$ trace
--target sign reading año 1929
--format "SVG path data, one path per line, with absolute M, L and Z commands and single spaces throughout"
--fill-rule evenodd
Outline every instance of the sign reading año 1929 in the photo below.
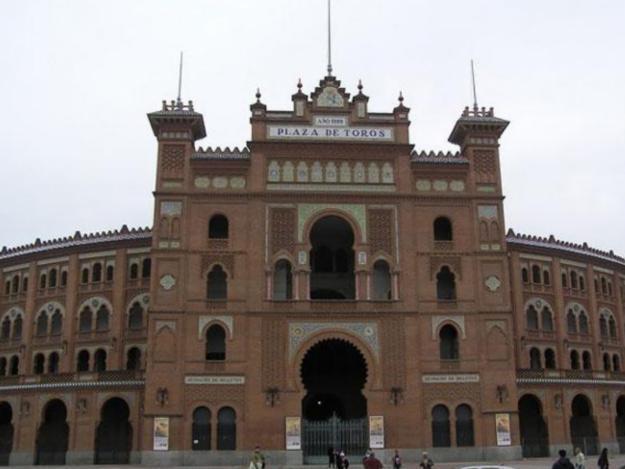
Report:
M 375 141 L 392 142 L 394 137 L 392 128 L 376 127 L 342 127 L 330 126 L 324 127 L 316 126 L 270 125 L 268 128 L 268 139 L 301 139 L 346 140 Z

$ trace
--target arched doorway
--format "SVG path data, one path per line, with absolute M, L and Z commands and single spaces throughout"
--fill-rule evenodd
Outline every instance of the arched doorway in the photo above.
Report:
M 101 419 L 96 431 L 95 452 L 95 456 L 94 460 L 95 464 L 129 464 L 130 454 L 132 446 L 132 427 L 129 421 L 130 410 L 126 402 L 120 398 L 111 398 L 102 406 L 101 415 Z
M 619 449 L 622 454 L 625 453 L 625 396 L 620 396 L 617 401 L 616 406 L 617 415 L 616 418 L 616 434 L 619 445 Z
M 315 223 L 310 231 L 310 240 L 312 247 L 310 254 L 310 295 L 311 299 L 355 299 L 354 253 L 353 249 L 354 239 L 354 234 L 350 225 L 342 218 L 330 215 L 322 218 Z
M 549 440 L 547 424 L 542 414 L 542 406 L 540 400 L 536 397 L 532 395 L 525 395 L 520 399 L 518 404 L 520 424 L 521 442 L 523 454 L 524 457 L 545 457 L 549 456 Z
M 12 450 L 14 429 L 12 423 L 13 412 L 10 404 L 6 402 L 2 402 L 0 405 L 0 465 L 9 465 L 10 454 Z
M 368 447 L 367 402 L 362 392 L 367 380 L 367 363 L 361 352 L 353 345 L 345 340 L 335 339 L 328 339 L 319 342 L 310 348 L 303 359 L 300 371 L 302 381 L 306 389 L 306 394 L 302 401 L 303 431 L 303 440 L 302 445 L 305 463 L 318 463 L 326 460 L 328 448 L 340 449 L 355 457 L 360 457 Z
M 69 431 L 69 426 L 66 421 L 67 415 L 67 410 L 65 404 L 60 399 L 54 399 L 47 404 L 44 410 L 43 418 L 43 422 L 39 428 L 36 444 L 36 454 L 35 463 L 38 465 L 64 465 L 68 447 Z
M 584 453 L 588 455 L 594 455 L 598 454 L 599 445 L 598 444 L 598 434 L 595 419 L 592 413 L 592 407 L 590 401 L 586 396 L 579 394 L 573 399 L 571 408 L 572 416 L 570 420 L 570 425 L 571 441 L 574 447 L 580 447 Z

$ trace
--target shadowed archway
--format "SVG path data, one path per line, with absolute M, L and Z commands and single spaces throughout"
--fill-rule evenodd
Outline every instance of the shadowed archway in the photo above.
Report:
M 66 453 L 68 448 L 69 434 L 69 426 L 66 420 L 67 416 L 67 409 L 64 403 L 59 399 L 54 399 L 47 404 L 44 410 L 43 421 L 39 428 L 36 445 L 36 453 L 35 464 L 40 465 L 65 465 Z
M 9 460 L 13 445 L 14 428 L 12 423 L 13 413 L 11 405 L 5 401 L 0 404 L 0 465 L 9 465 Z
M 94 460 L 95 464 L 128 464 L 132 445 L 132 427 L 129 421 L 130 410 L 126 402 L 120 398 L 111 398 L 102 406 L 101 415 L 101 419 L 96 432 L 95 451 Z

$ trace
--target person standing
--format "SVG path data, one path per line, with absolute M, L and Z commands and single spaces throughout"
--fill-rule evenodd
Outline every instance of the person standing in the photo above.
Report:
M 574 466 L 566 456 L 566 451 L 562 449 L 558 451 L 559 457 L 559 459 L 553 464 L 552 469 L 574 469 Z
M 336 455 L 335 451 L 333 447 L 329 447 L 328 450 L 328 467 L 329 469 L 337 467 L 336 466 Z
M 420 462 L 419 467 L 422 469 L 431 469 L 434 465 L 434 464 L 433 460 L 429 457 L 427 452 L 423 452 L 422 454 L 422 458 Z
M 609 469 L 608 451 L 605 447 L 602 451 L 600 456 L 598 460 L 598 465 L 599 469 Z
M 259 446 L 256 446 L 250 462 L 249 469 L 264 469 L 265 467 L 265 458 L 261 451 Z
M 363 464 L 364 468 L 365 469 L 381 469 L 384 467 L 383 466 L 380 460 L 376 458 L 375 453 L 371 452 L 368 458 L 366 458 Z
M 575 469 L 585 469 L 585 456 L 583 452 L 582 452 L 580 448 L 576 448 L 575 451 Z
M 401 469 L 402 463 L 401 457 L 399 455 L 398 450 L 395 450 L 395 453 L 392 460 L 393 465 L 393 469 Z

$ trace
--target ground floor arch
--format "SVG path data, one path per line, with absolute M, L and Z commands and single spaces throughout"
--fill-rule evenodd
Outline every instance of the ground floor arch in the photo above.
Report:
M 64 465 L 65 463 L 69 440 L 69 426 L 67 422 L 67 409 L 65 403 L 59 399 L 53 399 L 44 407 L 43 416 L 43 420 L 38 430 L 36 444 L 35 464 L 42 465 Z
M 130 412 L 129 406 L 123 399 L 115 397 L 106 401 L 102 407 L 101 411 L 100 420 L 96 432 L 94 460 L 95 464 L 128 464 L 130 459 L 130 454 L 132 447 L 132 426 L 129 420 Z
M 615 428 L 617 438 L 619 445 L 619 449 L 621 453 L 625 453 L 625 396 L 621 396 L 617 399 L 616 408 L 616 417 Z
M 543 414 L 542 402 L 535 395 L 527 394 L 520 398 L 518 406 L 520 431 L 522 449 L 524 457 L 545 457 L 549 456 L 549 441 L 548 426 Z
M 570 432 L 572 445 L 576 448 L 579 447 L 586 455 L 598 455 L 599 449 L 598 432 L 595 418 L 593 414 L 591 401 L 584 394 L 578 394 L 573 400 L 571 404 Z
M 9 465 L 10 456 L 13 446 L 14 429 L 12 421 L 13 417 L 13 410 L 11 406 L 8 402 L 0 402 L 0 465 Z
M 317 342 L 308 349 L 301 363 L 300 376 L 305 389 L 305 394 L 301 402 L 303 440 L 302 445 L 305 463 L 316 463 L 326 458 L 329 447 L 344 451 L 349 455 L 358 456 L 364 453 L 368 445 L 367 408 L 367 400 L 363 392 L 367 381 L 368 371 L 366 359 L 358 348 L 347 340 L 336 338 L 329 338 Z

